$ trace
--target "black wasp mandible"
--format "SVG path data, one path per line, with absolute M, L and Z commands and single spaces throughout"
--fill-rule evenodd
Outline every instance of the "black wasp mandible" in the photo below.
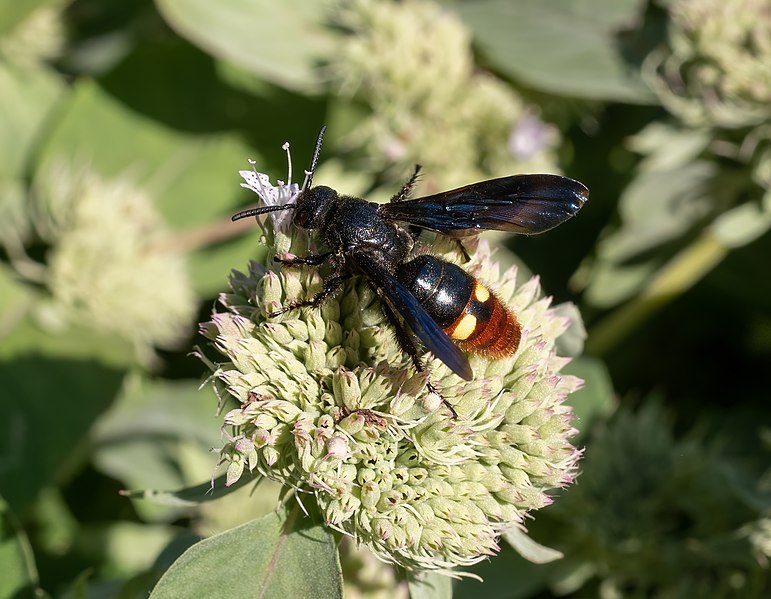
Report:
M 305 306 L 318 307 L 354 275 L 363 274 L 379 297 L 384 314 L 395 331 L 397 340 L 418 371 L 425 369 L 415 338 L 462 379 L 472 380 L 473 374 L 464 350 L 480 353 L 494 358 L 513 354 L 519 345 L 521 332 L 516 316 L 483 284 L 457 265 L 424 253 L 415 256 L 413 249 L 422 228 L 457 239 L 486 230 L 497 230 L 529 235 L 546 232 L 574 216 L 587 200 L 589 191 L 582 183 L 566 177 L 548 174 L 513 175 L 481 182 L 417 199 L 408 199 L 421 167 L 416 166 L 414 174 L 387 204 L 376 204 L 357 197 L 341 195 L 328 186 L 311 186 L 325 129 L 322 129 L 317 140 L 310 169 L 304 185 L 294 203 L 250 209 L 234 215 L 233 220 L 281 210 L 294 209 L 293 226 L 316 231 L 328 252 L 278 261 L 289 266 L 330 264 L 331 272 L 324 280 L 322 290 L 310 300 L 293 302 L 269 316 L 274 316 Z

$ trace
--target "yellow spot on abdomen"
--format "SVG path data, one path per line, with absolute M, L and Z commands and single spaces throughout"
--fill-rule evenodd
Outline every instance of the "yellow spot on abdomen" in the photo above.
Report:
M 474 295 L 477 301 L 481 303 L 485 303 L 489 298 L 490 294 L 489 290 L 485 286 L 478 282 L 476 282 L 474 289 Z
M 460 319 L 450 335 L 451 339 L 461 340 L 465 340 L 469 338 L 476 328 L 477 322 L 477 318 L 470 314 L 464 314 Z

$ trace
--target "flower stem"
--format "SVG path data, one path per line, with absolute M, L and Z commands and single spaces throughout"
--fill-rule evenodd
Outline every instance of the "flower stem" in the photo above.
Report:
M 248 231 L 256 229 L 253 219 L 245 219 L 241 221 L 233 222 L 228 218 L 200 227 L 173 233 L 153 246 L 152 250 L 161 253 L 187 253 L 225 241 L 244 234 Z

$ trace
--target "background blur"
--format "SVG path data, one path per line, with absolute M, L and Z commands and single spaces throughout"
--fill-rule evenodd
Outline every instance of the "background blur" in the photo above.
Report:
M 486 580 L 455 583 L 455 596 L 502 597 L 771 597 L 771 415 L 767 375 L 771 361 L 771 14 L 767 0 L 530 0 L 430 1 L 202 0 L 7 0 L 0 5 L 0 521 L 0 598 L 46 593 L 64 597 L 143 597 L 170 563 L 198 538 L 233 527 L 275 507 L 275 490 L 267 486 L 194 507 L 121 497 L 121 489 L 181 489 L 210 480 L 220 437 L 217 401 L 208 385 L 199 391 L 207 369 L 191 352 L 231 268 L 240 269 L 263 254 L 254 222 L 229 223 L 229 215 L 257 199 L 238 185 L 248 158 L 273 179 L 287 177 L 285 140 L 293 146 L 294 180 L 301 180 L 320 126 L 329 125 L 316 182 L 371 199 L 388 199 L 419 161 L 425 168 L 418 194 L 515 172 L 560 172 L 588 184 L 591 199 L 577 218 L 539 238 L 495 237 L 499 256 L 540 275 L 547 294 L 577 303 L 589 334 L 574 333 L 563 350 L 577 357 L 568 370 L 586 379 L 586 387 L 572 397 L 585 454 L 578 483 L 529 524 L 533 538 L 567 556 L 546 565 L 530 564 L 509 548 L 474 570 Z M 345 546 L 343 562 L 348 597 L 407 596 L 402 575 Z

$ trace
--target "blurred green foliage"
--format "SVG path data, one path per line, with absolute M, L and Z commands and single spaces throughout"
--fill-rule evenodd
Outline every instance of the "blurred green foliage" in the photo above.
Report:
M 423 155 L 428 164 L 423 190 L 526 170 L 558 170 L 589 185 L 592 197 L 578 218 L 540 238 L 500 238 L 500 260 L 518 261 L 540 275 L 547 293 L 578 305 L 587 327 L 585 353 L 566 369 L 587 382 L 571 399 L 585 453 L 580 479 L 529 525 L 534 540 L 566 557 L 543 565 L 528 562 L 504 544 L 501 555 L 472 569 L 486 580 L 465 579 L 452 587 L 456 597 L 766 597 L 771 595 L 771 416 L 768 387 L 761 375 L 771 361 L 771 15 L 764 0 L 550 0 L 419 2 L 260 0 L 216 3 L 199 0 L 33 0 L 0 4 L 0 488 L 2 516 L 0 596 L 144 597 L 168 569 L 155 596 L 236 596 L 268 581 L 266 596 L 299 596 L 308 585 L 326 596 L 339 596 L 341 566 L 348 597 L 449 597 L 449 584 L 386 571 L 344 546 L 339 561 L 333 536 L 292 509 L 276 516 L 277 488 L 241 488 L 214 502 L 198 492 L 173 493 L 208 481 L 216 462 L 209 450 L 220 443 L 217 397 L 197 388 L 207 373 L 191 352 L 199 340 L 196 322 L 206 319 L 231 270 L 263 256 L 257 229 L 231 225 L 228 215 L 255 200 L 238 186 L 248 157 L 275 179 L 285 177 L 284 141 L 295 148 L 295 174 L 306 164 L 319 127 L 330 125 L 316 181 L 371 198 L 387 198 Z M 563 350 L 580 355 L 584 336 L 574 331 Z M 121 489 L 162 489 L 171 493 L 120 494 Z

